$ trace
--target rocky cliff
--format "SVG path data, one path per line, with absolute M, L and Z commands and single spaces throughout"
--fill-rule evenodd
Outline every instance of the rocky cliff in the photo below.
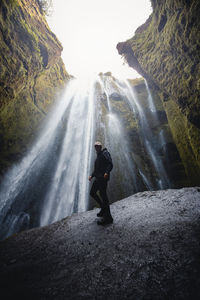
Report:
M 54 100 L 57 88 L 62 86 L 65 81 L 69 78 L 61 58 L 62 46 L 56 37 L 51 31 L 46 21 L 44 13 L 39 0 L 2 0 L 0 4 L 0 105 L 0 168 L 2 173 L 13 163 L 22 157 L 50 106 Z
M 147 79 L 153 89 L 157 91 L 162 99 L 164 108 L 166 112 L 169 124 L 171 128 L 173 136 L 175 142 L 189 179 L 191 185 L 200 183 L 200 103 L 199 99 L 200 95 L 200 58 L 199 54 L 200 48 L 200 25 L 199 21 L 200 5 L 199 1 L 195 0 L 188 1 L 178 0 L 162 1 L 152 0 L 153 13 L 145 23 L 137 29 L 133 38 L 117 45 L 118 52 L 124 56 L 129 65 L 135 69 L 143 76 Z

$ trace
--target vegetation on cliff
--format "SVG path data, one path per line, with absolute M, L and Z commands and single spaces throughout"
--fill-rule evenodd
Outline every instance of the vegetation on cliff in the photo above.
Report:
M 0 161 L 1 173 L 5 170 L 15 161 L 22 156 L 38 127 L 53 101 L 58 88 L 69 78 L 61 58 L 62 46 L 54 34 L 50 30 L 38 0 L 10 0 L 8 1 L 2 0 L 0 6 L 0 107 Z
M 178 0 L 162 1 L 152 0 L 153 12 L 147 21 L 136 30 L 134 37 L 127 41 L 117 45 L 118 52 L 124 56 L 130 66 L 134 68 L 151 83 L 153 88 L 158 92 L 163 101 L 164 106 L 172 132 L 173 137 L 186 170 L 190 184 L 199 184 L 200 172 L 200 104 L 199 100 L 200 94 L 200 59 L 199 55 L 200 47 L 200 25 L 199 21 L 200 5 L 199 1 L 195 0 L 188 1 Z
M 53 5 L 52 0 L 37 0 L 39 4 L 41 11 L 46 15 L 50 15 L 51 13 L 52 7 Z

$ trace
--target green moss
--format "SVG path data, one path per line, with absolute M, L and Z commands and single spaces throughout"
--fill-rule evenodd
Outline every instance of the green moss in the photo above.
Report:
M 29 34 L 28 35 L 27 37 L 30 42 L 31 40 L 32 46 L 36 52 L 40 53 L 40 50 L 38 46 L 38 43 L 39 39 L 37 34 L 36 36 L 36 34 L 26 22 L 25 20 L 24 21 L 22 18 L 20 22 L 24 30 L 25 35 Z
M 40 123 L 44 116 L 38 108 L 33 104 L 29 91 L 25 91 L 17 96 L 15 100 L 16 101 L 12 101 L 5 105 L 1 111 L 0 117 L 1 121 L 0 132 L 0 137 L 4 136 L 3 143 L 1 150 L 1 172 L 5 169 L 16 160 L 20 159 L 33 139 L 35 133 Z
M 8 9 L 7 11 L 8 15 L 13 12 L 13 10 L 17 7 L 19 7 L 19 4 L 17 0 L 8 0 L 10 1 L 5 0 L 1 0 L 1 3 L 2 7 L 6 7 Z
M 165 103 L 165 107 L 168 117 L 169 123 L 172 133 L 175 142 L 186 171 L 188 179 L 188 184 L 199 184 L 200 172 L 200 140 L 199 138 L 200 134 L 200 130 L 198 129 L 192 124 L 188 121 L 186 117 L 184 117 L 176 103 L 171 100 Z
M 133 116 L 133 112 L 131 111 L 129 107 L 124 100 L 120 101 L 117 101 L 110 99 L 111 104 L 113 112 L 120 115 L 120 118 L 122 118 L 124 125 L 126 129 L 126 130 L 130 130 L 136 128 L 138 128 L 138 123 L 137 119 Z
M 40 73 L 38 77 L 36 77 L 33 88 L 34 90 L 34 96 L 36 100 L 38 107 L 40 107 L 43 111 L 47 112 L 52 104 L 53 100 L 54 100 L 54 96 L 58 90 L 59 89 L 60 90 L 69 76 L 67 74 L 64 67 L 62 60 L 61 60 L 56 64 L 54 65 L 50 68 Z
M 162 32 L 157 32 L 158 25 L 160 20 L 155 12 L 153 15 L 152 21 L 147 29 L 141 33 L 137 33 L 134 38 L 128 41 L 132 48 L 134 53 L 143 69 L 148 73 L 153 80 L 161 86 L 164 90 L 169 89 L 168 91 L 172 96 L 183 95 L 181 94 L 187 95 L 191 94 L 191 70 L 194 66 L 194 62 L 193 57 L 189 54 L 195 50 L 197 55 L 198 51 L 196 47 L 196 42 L 197 36 L 193 41 L 193 46 L 189 45 L 188 40 L 186 37 L 187 33 L 183 24 L 181 23 L 183 16 L 186 16 L 186 24 L 190 22 L 190 14 L 183 7 L 181 15 L 179 11 L 172 11 L 172 10 L 165 12 L 165 4 L 159 4 L 159 16 L 165 13 L 167 16 L 167 22 Z M 194 74 L 195 78 L 199 78 L 199 71 L 198 74 Z M 193 28 L 192 32 L 196 32 L 195 28 Z M 177 25 L 177 17 L 179 21 Z M 193 77 L 193 82 L 195 81 Z
M 130 79 L 128 79 L 128 81 L 131 85 L 131 86 L 135 87 L 133 86 L 137 86 L 141 84 L 144 84 L 144 80 L 141 76 L 140 78 Z

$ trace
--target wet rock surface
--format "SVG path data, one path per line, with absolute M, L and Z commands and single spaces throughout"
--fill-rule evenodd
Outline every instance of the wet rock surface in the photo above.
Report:
M 114 224 L 103 227 L 96 224 L 97 218 L 97 209 L 83 213 L 76 214 L 46 227 L 29 230 L 13 236 L 0 243 L 0 274 L 1 290 L 5 295 L 3 299 L 13 299 L 18 296 L 22 299 L 200 299 L 200 188 L 195 187 L 176 190 L 153 191 L 139 193 L 111 205 L 111 209 L 114 220 Z

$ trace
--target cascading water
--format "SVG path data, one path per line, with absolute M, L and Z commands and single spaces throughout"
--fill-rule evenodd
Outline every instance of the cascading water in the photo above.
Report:
M 93 138 L 93 131 L 94 127 L 93 122 L 94 109 L 93 92 L 94 94 L 93 86 L 84 89 L 84 85 L 80 90 L 80 84 L 78 81 L 79 86 L 76 85 L 76 89 L 70 109 L 70 113 L 67 120 L 67 126 L 62 145 L 56 169 L 49 189 L 44 201 L 44 207 L 43 212 L 41 215 L 41 225 L 48 224 L 74 212 L 79 212 L 87 210 L 88 204 L 86 200 L 88 193 L 88 175 L 90 171 L 91 149 Z
M 171 187 L 169 178 L 167 174 L 167 172 L 163 163 L 162 159 L 160 159 L 159 153 L 159 149 L 163 147 L 163 144 L 165 144 L 164 139 L 164 134 L 162 129 L 160 132 L 156 140 L 156 142 L 153 134 L 151 131 L 148 137 L 148 142 L 149 144 L 152 140 L 153 141 L 155 146 L 153 148 L 153 155 L 152 160 L 154 161 L 154 165 L 157 171 L 160 175 L 159 184 L 159 188 L 161 189 L 165 189 Z M 158 119 L 155 106 L 153 102 L 153 98 L 150 91 L 147 81 L 145 79 L 145 84 L 148 94 L 148 100 L 151 114 L 153 114 L 153 116 L 158 122 Z
M 99 78 L 98 82 L 101 88 L 100 90 L 105 96 L 107 104 L 107 114 L 104 113 L 104 118 L 99 124 L 100 128 L 99 131 L 102 137 L 104 143 L 108 148 L 112 155 L 114 169 L 112 173 L 111 180 L 108 191 L 110 197 L 110 201 L 115 201 L 132 194 L 138 191 L 138 187 L 137 182 L 135 166 L 134 160 L 131 153 L 126 133 L 121 123 L 122 123 L 119 116 L 113 112 L 109 97 L 112 93 L 116 92 L 115 86 L 113 83 L 112 77 L 108 76 L 104 76 L 103 78 Z M 101 109 L 98 110 L 102 117 Z
M 152 96 L 149 89 L 147 82 L 145 80 L 145 84 L 147 91 L 148 95 L 147 100 L 147 104 L 148 110 L 145 111 L 138 98 L 136 93 L 130 83 L 126 80 L 123 86 L 116 83 L 122 94 L 124 94 L 128 103 L 132 110 L 133 114 L 137 114 L 138 120 L 139 118 L 140 129 L 143 141 L 148 155 L 159 178 L 154 177 L 153 180 L 148 180 L 144 173 L 142 171 L 139 165 L 139 172 L 142 177 L 144 182 L 149 189 L 164 189 L 170 187 L 170 181 L 167 174 L 165 167 L 161 158 L 160 159 L 159 150 L 162 145 L 162 139 L 159 134 L 159 138 L 152 132 L 151 127 L 148 121 L 150 115 L 154 121 L 158 122 L 155 105 L 154 105 Z M 147 116 L 147 111 L 148 113 L 149 116 Z
M 94 139 L 100 139 L 111 154 L 114 166 L 111 176 L 108 192 L 109 198 L 111 202 L 121 199 L 139 191 L 169 187 L 169 181 L 163 164 L 158 154 L 159 143 L 164 144 L 164 133 L 160 133 L 160 137 L 156 140 L 150 128 L 143 108 L 140 104 L 129 82 L 116 80 L 111 76 L 102 75 L 89 82 L 82 83 L 74 79 L 69 82 L 65 91 L 48 117 L 42 131 L 30 150 L 21 162 L 13 167 L 6 175 L 0 189 L 0 238 L 2 239 L 16 232 L 29 228 L 46 225 L 77 212 L 86 211 L 89 207 L 89 184 L 88 177 L 91 172 L 95 153 L 93 147 Z M 110 100 L 114 94 L 122 95 L 123 103 L 128 106 L 131 117 L 139 119 L 141 144 L 145 147 L 150 162 L 156 171 L 158 179 L 154 179 L 144 165 L 142 157 L 133 151 L 137 141 L 132 140 L 128 134 L 121 115 L 117 113 L 114 105 L 116 101 Z M 150 101 L 149 109 L 156 119 L 155 108 L 147 85 L 146 85 Z
M 0 216 L 1 239 L 21 230 L 27 228 L 51 223 L 75 212 L 86 210 L 88 206 L 88 188 L 89 186 L 87 178 L 90 171 L 91 154 L 93 139 L 93 95 L 93 87 L 82 86 L 80 82 L 76 80 L 72 80 L 67 87 L 65 92 L 50 115 L 44 127 L 43 131 L 30 151 L 19 164 L 15 166 L 9 171 L 4 180 L 1 187 L 0 194 L 1 203 Z

